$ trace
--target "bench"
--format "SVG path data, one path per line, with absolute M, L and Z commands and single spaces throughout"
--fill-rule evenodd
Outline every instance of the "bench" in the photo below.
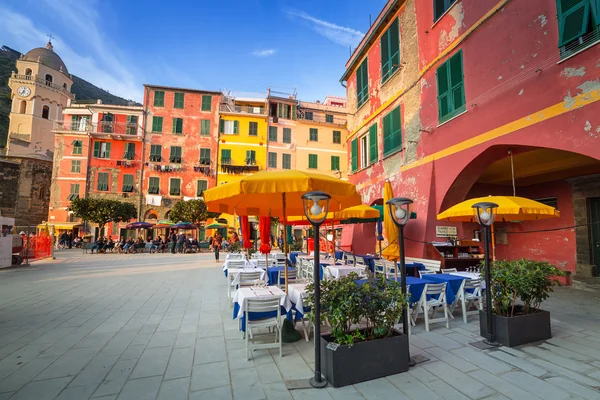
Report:
M 424 265 L 426 270 L 428 270 L 433 271 L 437 273 L 440 272 L 441 268 L 441 261 L 437 260 L 419 258 L 409 257 L 405 257 L 406 262 L 409 263 L 419 263 Z
M 88 252 L 88 250 L 90 250 L 94 247 L 94 243 L 90 243 L 92 242 L 88 243 L 84 243 L 82 247 L 83 251 L 83 253 L 87 254 Z

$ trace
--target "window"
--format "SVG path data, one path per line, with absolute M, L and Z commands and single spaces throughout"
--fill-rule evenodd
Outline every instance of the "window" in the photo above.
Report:
M 285 169 L 290 170 L 291 168 L 291 155 L 289 154 L 282 154 L 282 168 Z
M 127 160 L 133 160 L 135 157 L 135 143 L 125 143 L 125 150 L 123 158 Z
M 53 76 L 49 74 L 46 74 L 45 77 L 46 82 L 47 86 L 48 84 L 53 82 Z
M 154 91 L 154 106 L 157 107 L 164 107 L 164 100 L 165 92 L 163 91 Z
M 366 168 L 368 165 L 368 135 L 365 135 L 359 139 L 359 143 L 360 149 L 359 153 L 360 159 L 360 168 Z
M 155 133 L 162 133 L 163 119 L 163 117 L 153 116 L 152 125 L 152 132 Z
M 326 122 L 329 123 L 333 123 L 334 121 L 334 116 L 331 114 L 326 114 L 325 119 Z
M 202 95 L 202 101 L 201 110 L 204 111 L 211 111 L 212 100 L 212 96 L 210 95 Z
M 269 152 L 268 155 L 268 167 L 271 168 L 277 168 L 277 153 L 271 152 Z
M 181 163 L 182 153 L 182 148 L 179 146 L 171 146 L 170 151 L 170 162 L 173 163 Z
M 172 127 L 172 133 L 175 134 L 181 135 L 183 131 L 183 119 L 181 118 L 173 118 Z
M 202 119 L 204 120 L 201 120 L 201 124 L 200 135 L 203 136 L 210 136 L 210 123 L 211 121 L 206 119 Z
M 68 88 L 67 83 L 63 83 L 63 88 L 64 90 L 68 90 Z
M 558 210 L 558 202 L 556 197 L 545 197 L 547 198 L 533 199 L 534 200 L 545 205 L 552 207 Z
M 22 99 L 20 103 L 19 112 L 20 114 L 24 114 L 26 113 L 27 105 L 27 101 L 23 100 Z
M 202 197 L 205 190 L 207 190 L 208 186 L 208 182 L 205 180 L 198 180 L 197 183 L 197 197 Z
M 351 169 L 353 172 L 358 170 L 358 140 L 357 138 L 352 140 L 351 145 Z
M 108 191 L 109 189 L 108 183 L 109 181 L 109 175 L 108 173 L 100 172 L 99 174 L 98 172 L 97 186 L 97 190 L 100 191 Z
M 598 40 L 598 33 L 600 30 L 600 1 L 596 0 L 557 0 L 559 37 L 559 46 L 562 58 L 565 58 L 590 45 Z
M 81 171 L 81 160 L 71 160 L 71 172 L 74 173 L 80 173 Z
M 258 134 L 258 123 L 256 122 L 250 121 L 249 124 L 249 136 L 257 136 Z
M 378 144 L 377 125 L 375 124 L 369 128 L 369 164 L 371 164 L 378 161 Z
M 287 144 L 291 144 L 291 137 L 292 135 L 291 128 L 283 128 L 283 143 Z
M 256 165 L 256 152 L 253 150 L 248 150 L 246 151 L 246 155 L 245 164 L 248 165 Z
M 269 142 L 277 142 L 278 130 L 276 126 L 270 126 L 269 129 Z
M 309 139 L 311 141 L 318 141 L 318 128 L 310 128 Z
M 386 32 L 382 35 L 380 40 L 381 54 L 382 82 L 384 82 L 398 70 L 400 62 L 400 44 L 398 19 L 395 19 Z
M 226 134 L 238 134 L 239 130 L 239 121 L 235 120 L 236 121 L 226 120 L 221 120 L 220 123 L 220 132 Z
M 434 22 L 438 20 L 450 7 L 457 0 L 434 0 Z
M 308 157 L 308 168 L 313 169 L 317 169 L 318 167 L 318 156 L 315 154 L 309 154 Z
M 103 114 L 101 122 L 102 130 L 103 133 L 112 133 L 113 131 L 113 115 L 109 113 L 105 113 L 107 114 Z
M 340 157 L 338 156 L 331 156 L 331 170 L 334 171 L 339 171 L 340 169 Z
M 200 157 L 199 161 L 201 165 L 210 165 L 211 163 L 211 149 L 209 148 L 201 148 L 200 151 Z
M 152 144 L 150 150 L 150 161 L 155 162 L 160 162 L 162 158 L 162 149 L 161 145 L 156 145 Z
M 174 106 L 172 107 L 182 109 L 184 108 L 184 93 L 175 93 L 174 96 Z
M 93 157 L 96 158 L 104 158 L 109 159 L 110 157 L 111 143 L 109 142 L 101 142 L 97 141 L 95 142 L 94 143 L 94 152 Z
M 292 110 L 292 106 L 282 103 L 278 103 L 278 114 L 277 114 L 279 118 L 288 119 L 290 119 L 290 115 Z
M 31 76 L 32 74 L 32 70 L 29 68 L 28 67 L 25 71 L 25 75 L 27 76 Z
M 368 99 L 368 68 L 367 64 L 369 59 L 367 57 L 361 64 L 357 70 L 356 77 L 357 103 L 357 107 L 360 108 Z
M 159 192 L 160 181 L 159 177 L 150 177 L 149 180 L 149 184 L 148 193 L 151 194 L 158 194 Z
M 73 155 L 81 155 L 82 153 L 82 141 L 80 140 L 74 140 L 72 143 L 73 147 L 72 152 Z
M 341 144 L 341 131 L 333 131 L 333 143 L 336 144 Z
M 308 120 L 313 120 L 314 117 L 313 112 L 307 111 L 305 113 L 305 119 Z
M 131 192 L 133 191 L 134 181 L 134 175 L 132 174 L 124 174 L 123 179 L 123 184 L 122 191 L 125 192 Z
M 222 149 L 221 152 L 221 164 L 225 164 L 226 165 L 231 164 L 231 150 L 229 149 Z
M 137 133 L 137 129 L 138 117 L 133 115 L 128 115 L 127 117 L 126 134 L 131 135 L 136 135 Z
M 464 83 L 463 69 L 462 50 L 461 50 L 438 68 L 436 72 L 437 77 L 438 99 L 438 106 L 439 122 L 442 123 L 466 110 L 465 104 Z
M 79 196 L 80 184 L 70 184 L 70 193 L 68 197 L 67 198 L 68 202 L 80 197 Z
M 42 118 L 47 119 L 49 119 L 49 116 L 50 110 L 49 106 L 45 105 L 42 108 Z
M 71 118 L 71 130 L 74 131 L 87 131 L 89 127 L 88 122 L 89 124 L 90 117 L 86 116 L 82 116 L 72 115 Z
M 384 149 L 383 151 L 384 157 L 393 153 L 401 149 L 402 147 L 402 136 L 400 106 L 399 106 L 383 117 L 383 139 Z
M 172 178 L 170 179 L 170 183 L 169 194 L 172 196 L 180 196 L 181 194 L 181 179 L 177 178 Z

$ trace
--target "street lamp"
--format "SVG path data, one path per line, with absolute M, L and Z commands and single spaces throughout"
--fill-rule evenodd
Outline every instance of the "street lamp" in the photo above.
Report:
M 310 385 L 316 388 L 323 388 L 327 385 L 327 381 L 323 379 L 321 373 L 320 342 L 320 253 L 319 230 L 320 225 L 325 221 L 329 207 L 330 195 L 324 192 L 315 191 L 305 193 L 302 197 L 305 215 L 309 222 L 312 224 L 314 232 L 314 270 L 313 274 L 315 298 L 314 301 L 314 315 L 315 319 L 314 323 L 315 337 L 315 373 L 314 377 L 310 379 Z
M 492 304 L 492 298 L 491 287 L 489 250 L 490 234 L 490 227 L 494 221 L 494 211 L 498 208 L 498 204 L 489 202 L 480 202 L 472 206 L 477 222 L 483 227 L 484 241 L 484 252 L 485 274 L 486 296 L 487 337 L 483 342 L 490 346 L 499 346 L 495 339 L 496 339 L 495 331 L 493 327 Z
M 394 198 L 387 201 L 389 211 L 393 221 L 398 229 L 399 234 L 398 238 L 399 246 L 399 257 L 401 273 L 401 289 L 404 296 L 407 294 L 406 285 L 406 265 L 405 260 L 404 237 L 403 230 L 410 218 L 412 210 L 412 200 L 407 198 Z M 408 317 L 406 308 L 404 308 L 402 314 L 403 332 L 408 338 Z M 415 362 L 410 358 L 410 352 L 408 350 L 409 366 L 414 366 Z M 394 269 L 396 282 L 398 281 L 397 270 L 397 264 Z

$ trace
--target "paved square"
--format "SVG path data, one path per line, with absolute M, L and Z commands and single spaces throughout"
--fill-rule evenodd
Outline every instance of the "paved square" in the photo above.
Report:
M 57 253 L 57 259 L 37 262 L 28 267 L 0 271 L 0 399 L 73 399 L 169 399 L 385 399 L 533 399 L 600 399 L 600 292 L 559 288 L 544 307 L 552 313 L 553 339 L 515 349 L 504 348 L 482 351 L 467 344 L 478 340 L 478 321 L 471 316 L 469 324 L 463 324 L 461 317 L 451 321 L 450 329 L 435 324 L 429 333 L 424 332 L 422 321 L 412 332 L 411 351 L 431 359 L 405 373 L 340 389 L 308 389 L 288 391 L 284 380 L 307 379 L 312 375 L 313 359 L 312 343 L 300 342 L 284 345 L 284 358 L 279 358 L 277 350 L 255 351 L 252 361 L 245 360 L 245 348 L 226 296 L 226 286 L 220 264 L 215 264 L 211 254 L 190 255 L 150 254 L 128 255 L 83 255 L 78 249 Z

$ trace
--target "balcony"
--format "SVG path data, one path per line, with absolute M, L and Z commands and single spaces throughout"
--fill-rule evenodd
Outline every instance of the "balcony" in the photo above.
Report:
M 329 114 L 329 118 L 327 115 L 316 114 L 299 109 L 297 112 L 297 120 L 304 121 L 310 121 L 315 123 L 333 125 L 342 127 L 347 124 L 347 117 L 340 117 L 336 115 Z
M 120 136 L 125 136 L 126 138 L 139 137 L 142 133 L 141 125 L 134 123 L 121 123 L 106 121 L 92 123 L 84 119 L 77 121 L 58 121 L 54 122 L 53 131 L 63 133 L 67 132 L 71 133 L 92 134 Z
M 229 174 L 237 175 L 250 174 L 260 171 L 260 166 L 257 165 L 256 160 L 252 159 L 245 159 L 244 164 L 238 165 L 234 164 L 231 159 L 223 158 L 221 161 L 221 172 Z
M 265 107 L 243 106 L 237 106 L 224 104 L 220 104 L 220 112 L 225 113 L 243 114 L 266 115 L 266 111 Z
M 38 84 L 43 85 L 62 92 L 69 97 L 73 99 L 74 95 L 65 89 L 65 88 L 50 81 L 40 78 L 36 74 L 35 76 L 31 75 L 20 75 L 13 72 L 11 76 L 11 79 L 22 81 L 26 81 L 31 82 Z

